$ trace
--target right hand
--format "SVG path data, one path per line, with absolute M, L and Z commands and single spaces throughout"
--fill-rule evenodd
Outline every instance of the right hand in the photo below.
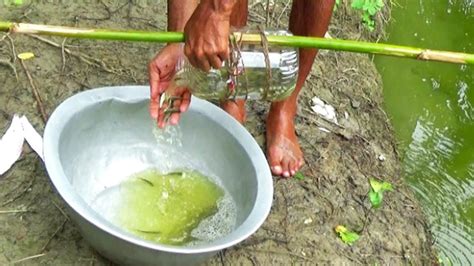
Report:
M 170 96 L 176 96 L 182 98 L 174 101 L 174 108 L 180 111 L 172 114 L 167 122 L 167 115 L 164 111 L 168 108 L 167 103 L 160 107 L 160 101 L 163 94 L 169 87 L 171 81 L 176 73 L 176 66 L 178 62 L 184 55 L 182 45 L 178 44 L 169 44 L 160 51 L 148 65 L 151 99 L 149 109 L 150 115 L 157 120 L 158 126 L 161 128 L 165 127 L 168 122 L 174 125 L 178 123 L 180 116 L 180 112 L 186 112 L 190 104 L 191 94 L 187 88 L 176 88 Z
M 185 40 L 185 54 L 192 65 L 206 72 L 212 67 L 219 70 L 223 62 L 229 58 L 229 44 L 230 22 L 230 17 L 234 1 L 228 1 L 229 3 L 225 5 L 217 3 L 210 3 L 214 1 L 201 1 L 184 28 Z

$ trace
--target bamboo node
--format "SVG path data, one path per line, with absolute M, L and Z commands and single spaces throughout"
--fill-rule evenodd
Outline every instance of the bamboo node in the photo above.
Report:
M 420 60 L 429 60 L 447 62 L 455 63 L 459 63 L 463 64 L 467 63 L 465 59 L 460 54 L 452 52 L 437 51 L 433 50 L 426 49 L 421 52 L 417 55 L 417 59 Z

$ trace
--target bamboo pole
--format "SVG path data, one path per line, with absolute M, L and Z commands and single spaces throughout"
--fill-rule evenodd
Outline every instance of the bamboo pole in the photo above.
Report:
M 388 44 L 356 41 L 348 40 L 298 36 L 282 36 L 268 35 L 267 40 L 269 44 L 273 45 L 304 48 L 314 48 L 331 50 L 374 54 L 410 58 L 420 60 L 445 62 L 461 64 L 474 64 L 474 54 L 446 51 L 433 50 L 421 48 Z M 123 41 L 135 41 L 150 42 L 171 43 L 184 42 L 184 35 L 180 32 L 160 32 L 138 31 L 122 31 L 107 29 L 93 29 L 43 25 L 22 23 L 0 22 L 0 31 L 4 31 L 12 33 L 47 35 L 75 38 L 80 38 Z M 261 36 L 258 34 L 251 34 L 235 32 L 231 37 L 243 42 L 244 43 L 253 43 L 257 44 L 261 42 Z

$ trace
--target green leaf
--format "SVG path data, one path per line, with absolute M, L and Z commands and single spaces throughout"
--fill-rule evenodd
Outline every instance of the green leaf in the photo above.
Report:
M 383 181 L 384 182 L 377 181 L 379 180 L 374 179 L 370 178 L 372 179 L 369 179 L 370 184 L 373 191 L 377 192 L 392 191 L 393 189 L 391 183 Z
M 23 4 L 23 0 L 5 0 L 3 1 L 5 5 L 10 6 L 19 6 Z
M 302 173 L 298 171 L 294 176 L 295 179 L 300 180 L 304 180 L 305 178 L 305 177 Z
M 376 180 L 371 178 L 370 180 L 369 178 L 369 182 L 371 187 L 374 192 L 379 192 L 382 188 L 382 183 Z
M 384 191 L 393 191 L 392 184 L 391 184 L 387 182 L 383 182 L 382 185 L 382 186 L 381 190 Z
M 384 7 L 384 1 L 382 0 L 377 0 L 376 2 L 376 6 L 377 6 L 379 10 L 383 7 Z
M 335 228 L 336 234 L 337 232 L 339 236 L 342 241 L 346 244 L 351 245 L 355 242 L 360 238 L 359 234 L 356 233 L 348 230 L 345 226 L 339 225 Z
M 366 0 L 353 0 L 351 6 L 352 8 L 357 9 L 362 9 L 364 7 L 365 1 Z
M 333 12 L 336 11 L 340 4 L 340 0 L 336 0 L 335 3 L 334 7 L 333 8 Z
M 381 193 L 375 192 L 372 190 L 371 190 L 368 195 L 369 195 L 369 199 L 373 207 L 376 208 L 380 207 L 383 199 L 383 194 Z
M 376 180 L 371 178 L 369 181 L 371 188 L 368 195 L 371 203 L 374 208 L 377 208 L 381 206 L 383 199 L 383 193 L 386 191 L 392 191 L 393 189 L 392 185 L 389 183 L 384 181 L 382 182 Z

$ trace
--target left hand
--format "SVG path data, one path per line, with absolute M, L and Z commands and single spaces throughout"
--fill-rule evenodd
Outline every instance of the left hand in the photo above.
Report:
M 190 91 L 186 88 L 171 88 L 170 84 L 176 72 L 176 66 L 179 60 L 184 56 L 182 46 L 178 44 L 169 44 L 162 49 L 149 64 L 148 69 L 149 69 L 150 91 L 151 98 L 149 110 L 151 116 L 156 119 L 159 127 L 163 128 L 168 121 L 171 124 L 177 124 L 179 120 L 181 112 L 185 112 L 189 107 L 191 95 Z M 178 111 L 169 115 L 164 112 L 168 107 L 166 102 L 160 107 L 160 102 L 162 95 L 165 91 L 169 92 L 168 96 L 175 96 L 180 99 L 173 102 L 173 108 Z M 169 116 L 169 121 L 166 120 Z

